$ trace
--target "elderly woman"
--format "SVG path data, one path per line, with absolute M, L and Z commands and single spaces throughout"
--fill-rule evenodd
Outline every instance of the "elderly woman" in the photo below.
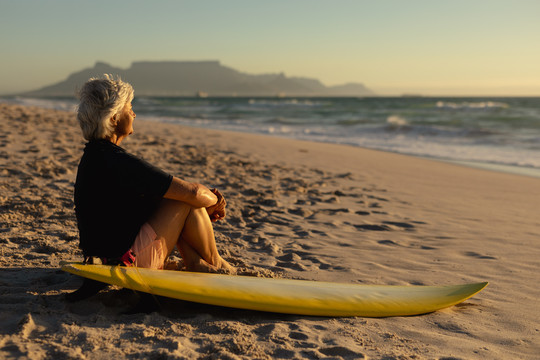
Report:
M 132 109 L 133 89 L 131 85 L 106 74 L 104 78 L 94 78 L 85 83 L 80 92 L 80 102 L 77 115 L 84 137 L 88 141 L 78 168 L 74 197 L 76 214 L 80 236 L 80 246 L 87 262 L 96 257 L 109 264 L 122 264 L 158 269 L 162 269 L 167 258 L 176 245 L 182 257 L 187 270 L 192 271 L 210 272 L 219 271 L 234 272 L 234 268 L 220 256 L 216 247 L 212 223 L 225 217 L 225 200 L 219 191 L 209 189 L 201 184 L 188 182 L 173 176 L 129 153 L 119 146 L 124 139 L 133 132 L 133 123 L 136 116 Z

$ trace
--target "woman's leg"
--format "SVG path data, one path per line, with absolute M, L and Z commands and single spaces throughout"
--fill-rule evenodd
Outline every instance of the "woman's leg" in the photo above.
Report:
M 152 226 L 158 237 L 164 239 L 167 247 L 167 253 L 170 254 L 176 245 L 184 259 L 187 269 L 193 271 L 215 271 L 218 269 L 222 269 L 230 271 L 235 271 L 219 254 L 216 247 L 214 234 L 212 224 L 205 208 L 198 209 L 179 201 L 164 199 L 158 209 L 148 222 Z
M 222 269 L 233 273 L 235 269 L 219 255 L 216 245 L 213 227 L 207 212 L 205 208 L 192 208 L 190 214 L 187 218 L 182 231 L 177 245 L 180 251 L 184 253 L 190 258 L 187 254 L 192 251 L 199 255 L 206 263 L 214 266 L 218 269 Z
M 188 271 L 203 272 L 219 272 L 219 268 L 215 266 L 210 264 L 203 259 L 186 241 L 180 241 L 177 243 L 177 247 L 181 255 L 184 260 L 184 265 Z

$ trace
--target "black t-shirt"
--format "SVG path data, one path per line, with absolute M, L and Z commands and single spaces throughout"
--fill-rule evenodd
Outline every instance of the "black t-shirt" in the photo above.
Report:
M 161 200 L 168 189 L 173 177 L 143 160 L 128 153 L 120 147 L 106 140 L 98 140 L 87 143 L 79 165 L 75 186 L 74 199 L 80 238 L 80 246 L 85 256 L 114 257 L 120 257 L 132 246 L 141 226 L 145 223 L 157 208 Z

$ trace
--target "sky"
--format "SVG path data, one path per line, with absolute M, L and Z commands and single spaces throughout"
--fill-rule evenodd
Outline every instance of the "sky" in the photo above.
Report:
M 0 94 L 10 94 L 35 89 L 64 80 L 71 73 L 91 67 L 99 60 L 120 68 L 128 68 L 133 61 L 164 60 L 218 60 L 224 65 L 250 74 L 283 73 L 287 76 L 316 78 L 327 86 L 353 82 L 362 83 L 380 95 L 418 94 L 439 96 L 458 95 L 540 96 L 540 0 L 534 0 L 296 0 L 201 0 L 185 1 L 95 0 L 89 1 L 67 0 L 0 0 Z

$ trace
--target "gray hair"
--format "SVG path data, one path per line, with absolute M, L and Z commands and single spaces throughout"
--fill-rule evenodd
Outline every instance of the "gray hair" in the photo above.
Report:
M 133 100 L 134 94 L 133 87 L 128 83 L 121 80 L 120 77 L 114 77 L 106 73 L 102 78 L 91 78 L 84 84 L 78 94 L 80 102 L 77 111 L 77 117 L 83 133 L 84 138 L 89 141 L 91 140 L 104 139 L 113 135 L 114 129 L 110 121 L 113 116 L 121 114 L 125 105 Z

